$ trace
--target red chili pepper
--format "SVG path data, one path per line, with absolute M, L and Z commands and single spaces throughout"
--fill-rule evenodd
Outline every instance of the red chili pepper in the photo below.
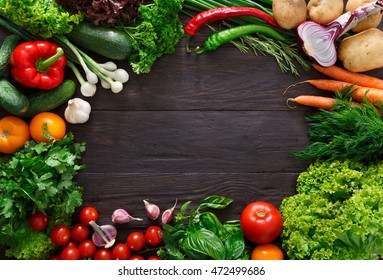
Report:
M 13 52 L 10 59 L 11 69 L 11 74 L 14 79 L 21 84 L 31 88 L 36 88 L 44 90 L 48 90 L 56 87 L 61 84 L 64 78 L 64 69 L 66 65 L 66 58 L 62 49 L 57 45 L 48 41 L 28 41 L 17 46 Z
M 191 36 L 196 36 L 199 29 L 206 23 L 219 20 L 223 20 L 227 18 L 241 16 L 251 16 L 256 17 L 263 20 L 273 27 L 280 29 L 282 29 L 278 24 L 274 18 L 268 14 L 256 8 L 250 7 L 226 6 L 222 7 L 214 8 L 201 12 L 192 18 L 184 29 L 185 33 Z

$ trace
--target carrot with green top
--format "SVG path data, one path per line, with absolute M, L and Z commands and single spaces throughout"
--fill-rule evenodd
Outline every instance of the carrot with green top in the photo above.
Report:
M 311 64 L 315 70 L 333 79 L 350 83 L 360 86 L 375 88 L 379 89 L 383 89 L 383 80 L 369 75 L 353 72 L 337 66 L 323 67 L 316 63 Z

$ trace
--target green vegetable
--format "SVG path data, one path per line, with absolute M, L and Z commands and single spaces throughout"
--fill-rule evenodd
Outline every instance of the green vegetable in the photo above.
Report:
M 283 41 L 271 36 L 266 36 L 263 34 L 242 35 L 239 40 L 229 42 L 246 54 L 250 49 L 256 55 L 260 54 L 274 57 L 280 69 L 283 73 L 290 72 L 295 76 L 299 76 L 297 65 L 301 66 L 302 70 L 307 70 L 311 68 L 311 64 L 305 57 L 301 55 L 299 47 L 297 44 L 295 30 L 282 30 L 274 28 L 280 35 L 284 37 Z M 263 11 L 272 16 L 272 1 L 262 0 L 257 1 L 249 0 L 192 0 L 184 0 L 182 13 L 183 12 L 188 15 L 190 10 L 198 12 L 223 6 L 253 7 Z M 258 20 L 252 17 L 238 17 L 228 19 L 222 22 L 224 26 L 231 28 L 237 26 L 242 26 L 250 24 L 259 24 Z M 211 26 L 207 26 L 214 32 L 220 31 L 219 29 Z
M 383 153 L 382 145 L 383 131 L 383 122 L 382 115 L 378 113 L 377 108 L 367 101 L 361 103 L 361 106 L 352 106 L 349 101 L 338 98 L 336 104 L 333 110 L 329 111 L 321 110 L 320 112 L 307 117 L 308 129 L 308 136 L 311 142 L 303 151 L 290 154 L 296 158 L 307 159 L 340 160 L 348 159 L 356 161 L 370 161 L 382 159 Z M 349 90 L 345 87 L 345 91 Z
M 70 225 L 73 211 L 82 204 L 82 188 L 75 183 L 75 176 L 84 166 L 80 165 L 81 155 L 85 150 L 85 143 L 75 143 L 73 134 L 69 133 L 60 141 L 37 143 L 33 141 L 28 141 L 23 148 L 11 156 L 0 157 L 0 245 L 7 247 L 6 256 L 21 259 L 45 259 L 52 253 L 55 248 L 50 241 L 48 234 L 55 225 L 61 224 Z M 47 232 L 37 232 L 29 230 L 27 218 L 37 211 L 48 214 L 50 220 Z
M 12 34 L 12 35 L 7 36 L 4 40 L 0 48 L 0 78 L 8 68 L 11 55 L 16 46 L 21 43 L 21 37 L 17 35 Z
M 260 33 L 279 40 L 284 42 L 285 38 L 271 27 L 255 24 L 245 24 L 247 25 L 238 26 L 225 29 L 215 33 L 211 34 L 208 38 L 204 43 L 204 48 L 196 48 L 196 53 L 200 54 L 206 51 L 212 51 L 218 49 L 222 44 L 227 43 L 240 37 L 254 33 Z
M 0 79 L 0 106 L 4 108 L 7 111 L 17 116 L 24 117 L 32 117 L 38 113 L 55 109 L 66 102 L 74 95 L 76 88 L 76 84 L 71 80 L 66 80 L 57 87 L 51 90 L 41 91 L 37 93 L 27 95 L 22 93 L 11 84 L 8 80 Z
M 284 198 L 279 208 L 284 220 L 284 226 L 282 232 L 282 247 L 290 259 L 336 260 L 373 259 L 378 259 L 383 256 L 383 233 L 382 229 L 383 215 L 383 161 L 367 164 L 358 163 L 353 161 L 347 160 L 343 161 L 316 161 L 304 172 L 300 174 L 297 180 L 297 194 Z
M 222 209 L 231 204 L 232 200 L 221 196 L 210 196 L 200 201 L 196 209 L 190 210 L 189 214 L 186 213 L 192 201 L 185 202 L 175 217 L 176 221 L 174 225 L 163 224 L 164 233 L 163 238 L 165 246 L 160 248 L 157 253 L 162 259 L 180 260 L 189 259 L 209 259 L 222 260 L 249 259 L 249 251 L 247 247 L 246 249 L 244 236 L 240 226 L 239 221 L 229 221 L 222 223 L 215 214 L 204 210 L 209 209 Z
M 41 112 L 50 111 L 60 106 L 69 100 L 75 93 L 76 89 L 76 85 L 74 81 L 68 79 L 63 81 L 59 86 L 53 89 L 45 91 L 41 91 L 37 93 L 26 95 L 29 102 L 29 109 L 25 112 L 20 112 L 19 116 L 26 117 L 32 117 Z
M 0 14 L 10 20 L 14 23 L 28 29 L 32 33 L 43 37 L 44 38 L 49 38 L 56 34 L 62 34 L 70 32 L 73 26 L 74 25 L 79 23 L 82 19 L 82 14 L 76 14 L 72 15 L 67 12 L 59 5 L 55 1 L 47 0 L 38 0 L 34 1 L 28 0 L 0 0 Z
M 132 38 L 125 32 L 111 27 L 101 26 L 95 26 L 88 22 L 81 22 L 80 24 L 74 27 L 71 32 L 66 35 L 69 40 L 77 46 L 85 48 L 103 56 L 110 59 L 119 60 L 124 60 L 129 59 L 132 52 Z
M 154 0 L 154 2 L 146 5 L 141 5 L 138 10 L 140 15 L 129 24 L 116 27 L 126 31 L 133 40 L 132 45 L 132 54 L 129 60 L 131 64 L 133 71 L 138 74 L 143 73 L 149 73 L 154 62 L 163 55 L 174 53 L 176 44 L 178 44 L 184 33 L 182 24 L 177 13 L 182 9 L 183 0 Z
M 25 113 L 29 108 L 29 102 L 26 96 L 23 94 L 17 89 L 7 80 L 2 78 L 1 80 L 0 78 L 0 106 L 8 112 L 17 115 Z

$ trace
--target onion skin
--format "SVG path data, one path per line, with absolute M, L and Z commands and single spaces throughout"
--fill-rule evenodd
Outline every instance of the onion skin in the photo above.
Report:
M 328 67 L 334 65 L 337 60 L 336 40 L 355 26 L 360 21 L 365 19 L 371 15 L 383 11 L 383 0 L 378 0 L 375 2 L 371 2 L 356 9 L 343 14 L 343 15 L 326 25 L 322 25 L 312 21 L 305 21 L 297 27 L 297 40 L 306 54 L 320 65 L 324 67 Z

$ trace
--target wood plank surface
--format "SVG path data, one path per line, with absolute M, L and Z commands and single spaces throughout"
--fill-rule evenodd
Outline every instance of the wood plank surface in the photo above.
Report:
M 99 210 L 101 223 L 110 223 L 110 216 L 115 208 L 125 208 L 134 216 L 145 217 L 142 199 L 148 199 L 157 204 L 164 210 L 172 206 L 176 197 L 179 201 L 177 209 L 188 200 L 197 201 L 209 195 L 224 195 L 234 199 L 234 204 L 218 214 L 225 220 L 238 219 L 242 209 L 248 203 L 255 200 L 266 200 L 278 207 L 283 198 L 294 194 L 296 176 L 307 168 L 310 162 L 293 159 L 288 153 L 302 149 L 308 144 L 305 116 L 314 110 L 302 107 L 290 108 L 285 104 L 288 97 L 306 93 L 321 93 L 307 85 L 293 87 L 284 95 L 284 90 L 290 85 L 307 79 L 322 76 L 312 70 L 307 72 L 300 70 L 301 77 L 295 77 L 289 73 L 281 73 L 273 57 L 240 53 L 236 48 L 228 44 L 214 52 L 199 55 L 185 53 L 185 38 L 183 38 L 173 55 L 164 56 L 157 61 L 149 74 L 134 75 L 127 62 L 118 62 L 119 66 L 125 68 L 131 76 L 122 93 L 116 94 L 100 89 L 94 97 L 87 99 L 92 107 L 91 119 L 84 125 L 68 125 L 68 130 L 74 133 L 76 140 L 86 142 L 87 148 L 82 160 L 86 167 L 78 176 L 78 184 L 84 188 L 84 205 L 93 205 Z M 119 240 L 124 240 L 130 231 L 147 227 L 151 223 L 146 217 L 144 221 L 119 226 Z M 8 32 L 0 28 L 0 43 Z M 53 111 L 63 115 L 65 105 Z M 191 42 L 196 45 L 202 41 L 202 37 Z M 0 118 L 8 114 L 0 108 Z M 68 71 L 67 76 L 74 79 L 73 74 Z M 78 89 L 76 96 L 82 97 Z

